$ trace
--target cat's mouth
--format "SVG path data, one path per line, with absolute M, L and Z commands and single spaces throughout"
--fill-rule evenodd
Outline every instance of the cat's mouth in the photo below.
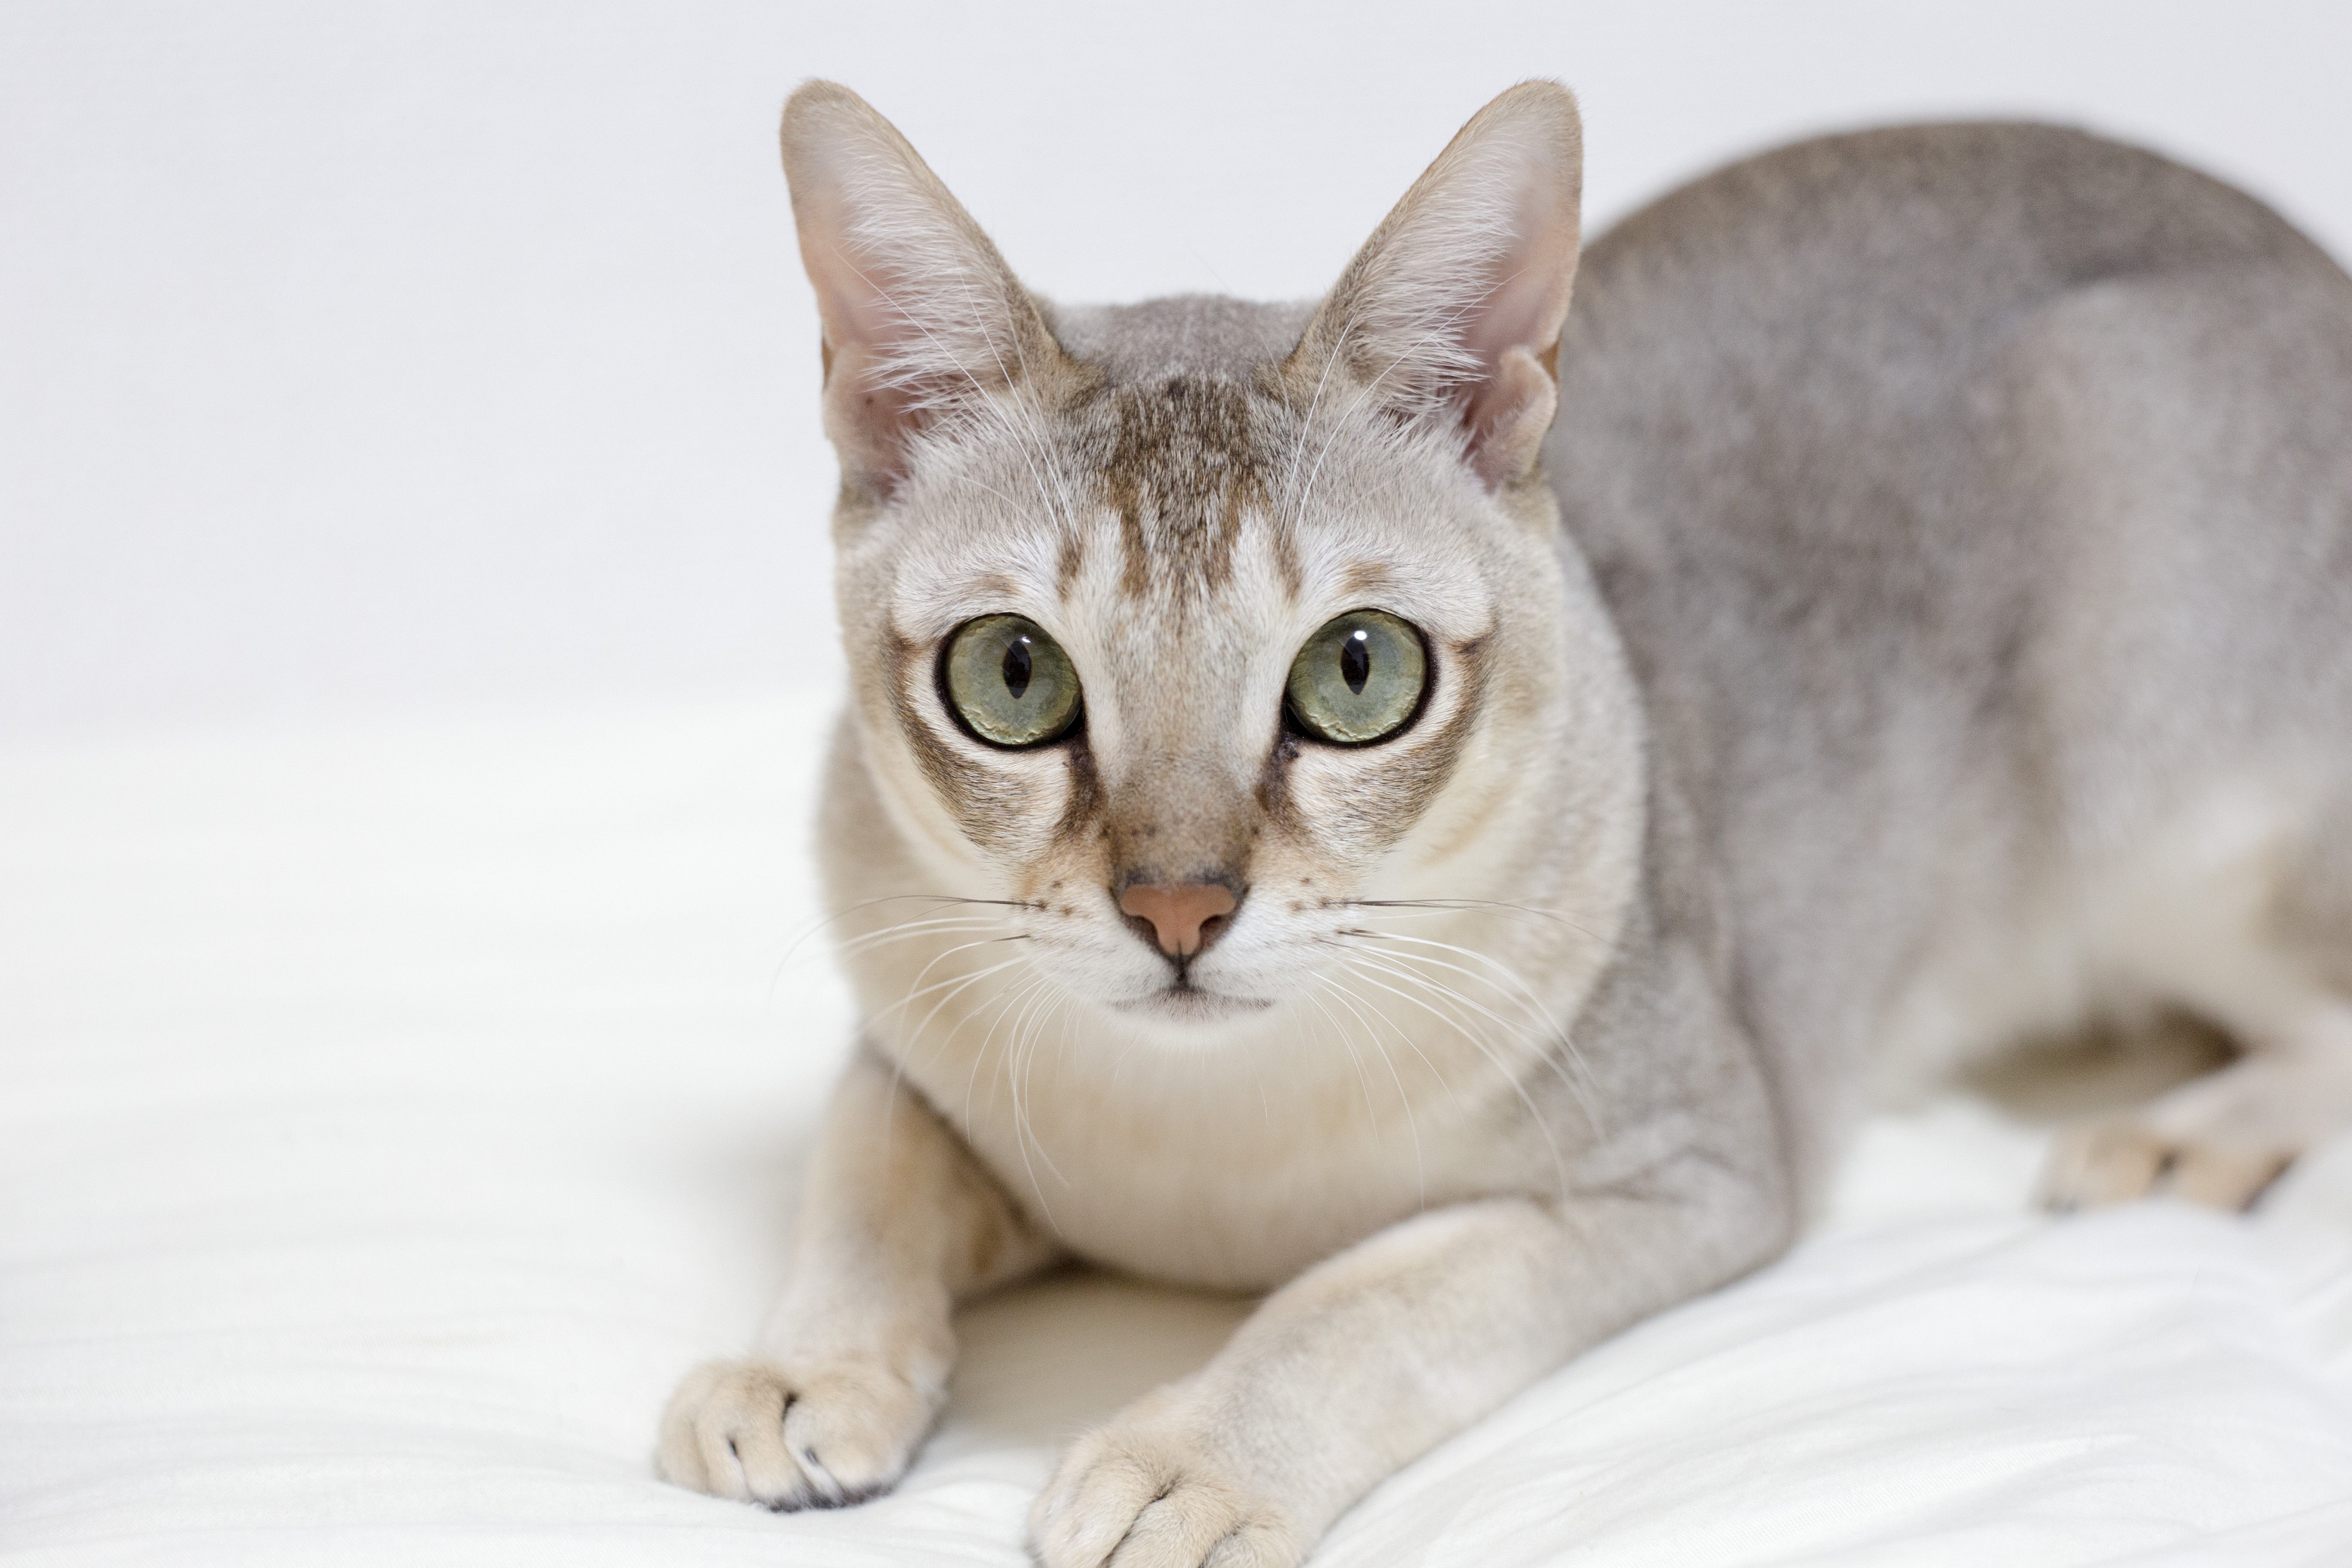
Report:
M 1185 1022 L 1206 1023 L 1265 1010 L 1274 1005 L 1270 999 L 1232 994 L 1202 989 L 1182 976 L 1159 990 L 1115 1004 L 1120 1010 Z

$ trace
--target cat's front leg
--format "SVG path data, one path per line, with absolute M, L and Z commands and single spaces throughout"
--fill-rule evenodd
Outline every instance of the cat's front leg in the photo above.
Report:
M 1319 1265 L 1272 1296 L 1202 1372 L 1152 1394 L 1072 1447 L 1031 1512 L 1031 1545 L 1046 1568 L 1276 1568 L 1299 1562 L 1343 1510 L 1386 1477 L 1621 1326 L 1741 1272 L 1780 1246 L 1788 1231 L 1778 1197 L 1716 1178 L 1668 1199 L 1496 1199 L 1433 1211 L 1399 1225 Z
M 860 1053 L 835 1090 L 810 1172 L 788 1285 L 751 1358 L 708 1363 L 688 1373 L 663 1415 L 656 1461 L 664 1479 L 692 1489 L 782 1510 L 854 1503 L 888 1489 L 904 1473 L 942 1405 L 955 1351 L 950 1315 L 957 1300 L 1034 1269 L 1054 1254 L 949 1128 L 871 1055 Z

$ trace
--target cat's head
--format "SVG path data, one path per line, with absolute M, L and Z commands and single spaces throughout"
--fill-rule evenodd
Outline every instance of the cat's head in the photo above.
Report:
M 823 313 L 825 425 L 842 459 L 837 586 L 864 760 L 883 809 L 930 891 L 1004 900 L 1035 967 L 1073 994 L 1174 1036 L 1296 1003 L 1390 900 L 1563 901 L 1601 919 L 1565 881 L 1629 876 L 1624 825 L 1638 746 L 1613 640 L 1559 528 L 1538 458 L 1556 405 L 1555 362 L 1579 250 L 1580 121 L 1565 89 L 1530 82 L 1501 96 L 1469 123 L 1381 224 L 1320 304 L 1269 307 L 1202 297 L 1088 310 L 1056 308 L 1026 292 L 983 233 L 887 121 L 845 88 L 813 82 L 788 104 L 782 139 L 803 255 Z

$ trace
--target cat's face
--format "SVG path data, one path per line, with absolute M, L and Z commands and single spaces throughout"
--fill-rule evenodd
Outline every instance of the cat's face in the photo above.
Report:
M 1195 300 L 1047 317 L 888 127 L 845 93 L 786 140 L 804 247 L 826 311 L 829 425 L 845 458 L 838 588 L 868 768 L 898 829 L 941 892 L 995 900 L 1034 968 L 1064 990 L 1157 1032 L 1177 1035 L 1297 1004 L 1359 928 L 1391 900 L 1451 899 L 1510 879 L 1513 857 L 1556 852 L 1594 789 L 1557 776 L 1548 762 L 1577 722 L 1601 724 L 1612 666 L 1572 624 L 1551 499 L 1533 466 L 1552 405 L 1549 366 L 1574 262 L 1573 181 L 1556 178 L 1560 126 L 1507 124 L 1456 142 L 1318 310 Z M 1472 197 L 1516 202 L 1510 221 L 1458 208 Z
M 890 508 L 845 531 L 842 584 L 869 729 L 897 806 L 946 853 L 984 868 L 990 895 L 1015 901 L 1033 962 L 1069 989 L 1138 1017 L 1213 1021 L 1292 995 L 1336 931 L 1361 922 L 1358 900 L 1411 890 L 1396 851 L 1433 865 L 1476 849 L 1477 817 L 1510 804 L 1507 735 L 1528 736 L 1556 693 L 1560 641 L 1538 606 L 1561 601 L 1542 520 L 1514 517 L 1454 459 L 1366 421 L 1243 382 L 1183 380 L 1083 391 L 1066 407 L 1032 410 L 1035 434 L 992 429 L 925 450 Z M 1134 889 L 1217 889 L 1174 910 Z

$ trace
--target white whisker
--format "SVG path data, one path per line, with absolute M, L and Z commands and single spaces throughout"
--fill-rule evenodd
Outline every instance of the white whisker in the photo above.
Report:
M 1412 1097 L 1407 1092 L 1385 1047 L 1380 1045 L 1376 1035 L 1370 1035 L 1368 1041 L 1378 1049 L 1394 1081 L 1405 1113 L 1415 1162 L 1417 1186 L 1421 1206 L 1426 1208 L 1427 1199 L 1426 1166 L 1412 1106 Z M 1324 974 L 1311 976 L 1315 984 L 1331 990 L 1354 1012 L 1355 1008 L 1331 977 Z M 1309 1001 L 1339 1029 L 1343 1047 L 1346 1044 L 1346 1036 L 1338 1020 L 1324 1007 L 1320 999 L 1310 991 L 1306 994 Z M 1406 1036 L 1407 1045 L 1412 1046 L 1410 1038 Z M 1415 1052 L 1419 1054 L 1418 1047 L 1414 1046 Z
M 1420 1008 L 1450 1026 L 1490 1063 L 1525 1106 L 1551 1154 L 1558 1184 L 1562 1191 L 1566 1190 L 1565 1162 L 1543 1112 L 1517 1077 L 1481 1037 L 1455 1017 L 1451 1017 L 1425 1000 L 1383 982 L 1371 972 L 1373 967 L 1358 955 L 1351 955 L 1345 961 L 1348 967 L 1371 984 Z M 1404 975 L 1441 996 L 1444 989 L 1429 982 Z
M 1531 988 L 1513 969 L 1489 955 L 1430 939 L 1409 937 L 1394 933 L 1374 933 L 1377 940 L 1421 942 L 1476 958 L 1493 967 L 1518 990 L 1514 1003 L 1528 1011 L 1542 1027 L 1534 1037 L 1544 1058 L 1576 1099 L 1596 1132 L 1603 1131 L 1590 1095 L 1590 1070 L 1570 1030 L 1552 1016 Z M 1429 964 L 1458 973 L 1481 985 L 1493 984 L 1463 966 L 1425 954 L 1386 951 L 1382 955 L 1392 963 Z M 1447 992 L 1526 1038 L 1530 1037 L 1450 986 Z M 1576 1069 L 1572 1075 L 1549 1048 L 1556 1045 L 1567 1054 Z

